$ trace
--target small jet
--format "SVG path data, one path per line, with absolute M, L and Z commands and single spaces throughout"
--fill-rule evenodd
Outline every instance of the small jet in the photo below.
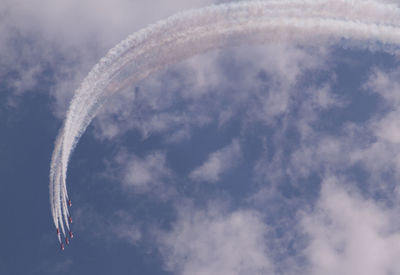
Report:
M 71 240 L 74 236 L 72 232 L 73 231 L 69 231 L 69 236 Z
M 71 207 L 72 205 L 72 203 L 70 199 L 68 201 L 68 206 Z
M 71 224 L 72 222 L 72 217 L 70 215 L 68 218 L 69 223 Z
M 67 236 L 65 239 L 65 243 L 68 245 L 69 244 L 69 240 Z
M 61 240 L 61 236 L 59 228 L 57 228 L 56 234 L 57 232 L 57 237 L 59 241 L 60 245 L 62 243 Z
M 60 250 L 63 251 L 64 251 L 64 246 L 62 242 L 60 245 Z

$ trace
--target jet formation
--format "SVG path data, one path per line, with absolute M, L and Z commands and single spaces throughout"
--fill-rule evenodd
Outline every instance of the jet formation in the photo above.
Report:
M 59 228 L 57 228 L 56 231 L 60 246 L 60 250 L 63 251 L 65 248 L 64 244 L 61 239 L 61 236 Z M 70 241 L 74 236 L 72 231 L 70 230 L 69 229 L 68 236 L 65 237 L 65 245 L 69 245 Z M 68 217 L 69 224 L 72 224 L 72 218 L 73 217 L 69 216 Z M 68 201 L 68 206 L 71 207 L 72 205 L 72 203 L 70 199 Z

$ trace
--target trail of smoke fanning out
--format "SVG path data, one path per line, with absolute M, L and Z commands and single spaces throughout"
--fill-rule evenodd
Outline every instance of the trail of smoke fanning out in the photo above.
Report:
M 265 43 L 287 41 L 295 43 L 323 43 L 349 45 L 376 50 L 381 50 L 397 53 L 400 43 L 400 10 L 395 6 L 374 1 L 348 0 L 321 0 L 291 1 L 284 0 L 280 1 L 254 1 L 215 5 L 202 9 L 183 12 L 136 32 L 113 48 L 94 67 L 77 90 L 69 108 L 64 124 L 56 141 L 50 168 L 50 197 L 51 209 L 55 226 L 65 234 L 64 225 L 68 228 L 68 215 L 66 181 L 68 163 L 71 155 L 80 138 L 107 98 L 126 85 L 139 81 L 155 71 L 194 55 L 211 49 L 244 43 Z

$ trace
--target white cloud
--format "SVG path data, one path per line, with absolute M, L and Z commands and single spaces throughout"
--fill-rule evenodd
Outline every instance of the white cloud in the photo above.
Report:
M 375 132 L 378 138 L 380 138 L 387 142 L 398 145 L 400 144 L 400 126 L 398 122 L 399 115 L 400 113 L 400 109 L 399 111 L 393 112 L 390 113 L 380 120 L 374 123 Z
M 400 274 L 400 265 L 397 259 L 400 251 L 400 239 L 399 222 L 397 212 L 383 207 L 374 201 L 362 198 L 357 192 L 347 190 L 337 183 L 337 179 L 331 177 L 326 179 L 323 184 L 320 197 L 312 213 L 304 216 L 302 223 L 304 231 L 310 238 L 310 244 L 304 252 L 309 262 L 309 271 L 305 274 L 341 274 L 345 275 L 356 274 L 372 275 Z
M 364 86 L 365 89 L 372 93 L 378 94 L 382 99 L 381 103 L 386 107 L 384 112 L 375 116 L 371 123 L 370 127 L 374 134 L 383 142 L 388 142 L 396 145 L 400 144 L 400 127 L 398 126 L 397 119 L 400 112 L 400 85 L 399 81 L 400 71 L 396 70 L 387 72 L 377 68 L 374 68 L 371 73 L 368 81 Z
M 365 125 L 351 125 L 353 149 L 349 151 L 351 162 L 361 164 L 368 172 L 371 176 L 371 180 L 377 189 L 386 189 L 390 194 L 393 187 L 393 182 L 397 182 L 400 177 L 400 128 L 398 125 L 398 118 L 400 114 L 400 98 L 399 94 L 400 88 L 398 77 L 400 75 L 399 70 L 393 70 L 389 71 L 381 69 L 374 68 L 371 73 L 368 80 L 363 88 L 370 93 L 374 93 L 379 96 L 378 100 L 379 106 L 378 112 L 374 113 Z
M 200 166 L 194 169 L 190 174 L 190 179 L 197 181 L 203 181 L 215 183 L 220 179 L 221 174 L 234 167 L 238 164 L 238 162 L 241 157 L 241 150 L 239 141 L 236 139 L 234 139 L 231 144 L 215 152 L 211 153 L 206 161 Z
M 15 107 L 19 97 L 27 92 L 38 91 L 51 94 L 54 100 L 54 112 L 57 117 L 62 118 L 74 91 L 93 65 L 113 46 L 130 34 L 146 26 L 183 10 L 205 6 L 215 2 L 211 0 L 172 0 L 167 2 L 162 0 L 151 0 L 144 3 L 138 0 L 98 0 L 89 0 L 77 1 L 61 0 L 57 1 L 43 0 L 28 1 L 22 0 L 4 0 L 0 6 L 0 71 L 0 78 L 4 78 L 6 74 L 12 72 L 14 76 L 7 75 L 7 80 L 10 104 Z M 53 86 L 43 91 L 40 80 L 48 76 L 49 69 L 53 74 L 50 80 Z
M 249 98 L 254 97 L 252 102 L 252 107 L 247 110 L 249 124 L 255 121 L 262 121 L 269 125 L 274 125 L 277 118 L 287 115 L 296 99 L 304 96 L 305 92 L 297 87 L 298 81 L 306 71 L 321 70 L 329 70 L 330 51 L 324 47 L 313 47 L 309 45 L 303 48 L 292 45 L 281 44 L 277 45 L 273 44 L 251 48 L 251 49 L 245 47 L 237 53 L 243 60 L 243 65 L 246 69 L 245 75 L 240 80 L 244 82 L 242 86 L 238 85 L 245 93 L 249 93 Z
M 286 177 L 296 183 L 299 179 L 306 178 L 312 173 L 326 170 L 331 171 L 340 171 L 349 166 L 351 152 L 362 145 L 358 136 L 353 135 L 351 131 L 343 131 L 342 135 L 331 135 L 320 130 L 313 125 L 322 122 L 320 116 L 322 112 L 330 109 L 340 111 L 340 107 L 345 106 L 346 102 L 342 99 L 336 96 L 332 90 L 330 80 L 329 80 L 320 87 L 311 87 L 304 91 L 302 95 L 292 95 L 291 101 L 299 101 L 290 105 L 286 111 L 288 113 L 281 121 L 280 127 L 275 127 L 271 138 L 268 141 L 265 137 L 263 143 L 263 153 L 257 162 L 254 168 L 255 176 L 263 182 L 267 181 L 277 185 Z M 295 133 L 295 137 L 289 137 Z
M 167 269 L 177 274 L 204 275 L 214 275 L 224 274 L 229 275 L 262 274 L 272 274 L 272 266 L 267 254 L 267 249 L 265 244 L 264 235 L 267 229 L 260 216 L 257 212 L 244 210 L 238 210 L 229 214 L 218 206 L 213 205 L 206 210 L 199 210 L 186 206 L 182 207 L 179 212 L 178 219 L 172 227 L 172 231 L 160 233 L 158 238 Z
M 163 19 L 179 11 L 208 5 L 214 2 L 210 0 L 191 0 L 187 1 L 179 0 L 174 0 L 166 2 L 161 0 L 149 0 L 145 5 L 142 1 L 134 0 L 118 0 L 114 1 L 106 0 L 85 0 L 81 1 L 73 0 L 69 1 L 65 0 L 61 0 L 56 2 L 48 0 L 38 0 L 34 2 L 19 0 L 4 0 L 1 11 L 7 16 L 4 20 L 7 26 L 13 27 L 23 31 L 40 31 L 48 40 L 57 42 L 62 46 L 74 46 L 79 45 L 96 40 L 103 47 L 109 48 L 129 34 L 158 20 Z
M 388 72 L 378 68 L 372 68 L 368 81 L 365 84 L 363 88 L 371 92 L 379 94 L 384 99 L 386 104 L 390 106 L 395 107 L 400 104 L 400 84 L 398 80 L 400 75 L 400 71 L 396 70 L 390 71 Z
M 172 171 L 167 167 L 166 160 L 166 154 L 161 152 L 153 152 L 142 158 L 133 155 L 129 155 L 125 152 L 120 152 L 115 159 L 119 167 L 117 177 L 121 178 L 124 187 L 131 189 L 135 192 L 140 193 L 151 192 L 160 197 L 168 197 L 172 191 L 172 186 L 166 186 L 166 184 L 172 176 Z

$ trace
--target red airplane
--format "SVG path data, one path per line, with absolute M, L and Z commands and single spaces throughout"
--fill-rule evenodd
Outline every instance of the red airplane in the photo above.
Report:
M 70 199 L 69 198 L 68 203 L 69 207 L 73 206 L 72 205 L 72 203 Z
M 69 233 L 70 238 L 71 240 L 74 236 L 72 232 L 70 230 Z
M 64 251 L 64 246 L 61 242 L 60 246 L 60 250 L 63 251 Z
M 69 240 L 67 236 L 65 239 L 65 243 L 68 245 L 69 244 Z
M 58 227 L 56 233 L 57 231 L 57 235 L 60 235 L 60 232 Z
M 72 222 L 72 217 L 70 215 L 68 218 L 70 225 Z

